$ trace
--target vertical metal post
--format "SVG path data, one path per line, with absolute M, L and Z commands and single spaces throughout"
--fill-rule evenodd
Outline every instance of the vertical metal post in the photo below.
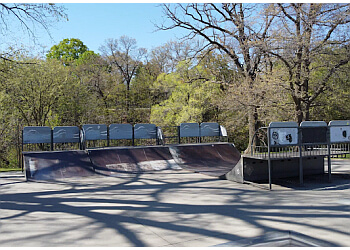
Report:
M 158 127 L 156 127 L 156 145 L 160 145 L 159 141 L 158 132 Z
M 201 124 L 199 124 L 199 143 L 201 143 Z
M 109 137 L 110 139 L 109 130 L 109 126 L 105 126 L 107 127 L 107 147 L 111 146 L 110 145 L 110 140 Z
M 20 127 L 18 119 L 17 120 L 17 128 L 16 135 L 17 139 L 16 148 L 17 158 L 18 164 L 18 168 L 21 168 L 21 148 L 20 143 L 21 145 L 20 138 Z
M 299 155 L 299 184 L 302 185 L 303 185 L 303 168 L 302 151 L 302 144 L 303 146 L 302 141 L 302 128 L 299 127 L 298 130 L 298 135 L 299 141 L 298 139 Z
M 22 142 L 21 149 L 22 147 L 21 157 L 21 161 L 22 167 L 21 165 L 22 169 L 22 173 L 24 170 L 24 159 L 23 152 L 24 148 L 23 137 L 23 128 L 22 130 Z
M 81 130 L 81 139 L 82 145 L 81 143 L 82 149 L 82 150 L 86 150 L 86 142 L 85 137 L 86 139 L 85 135 L 85 131 L 83 127 Z
M 134 146 L 134 126 L 132 126 L 132 146 Z
M 50 147 L 51 151 L 53 151 L 53 147 L 54 149 L 53 144 L 54 144 L 53 141 L 53 131 L 51 128 L 50 132 L 51 130 L 51 140 Z
M 329 182 L 333 181 L 331 179 L 331 155 L 330 148 L 330 144 L 328 144 L 328 180 Z
M 181 144 L 180 129 L 180 126 L 177 126 L 177 132 L 178 140 L 178 144 Z
M 327 127 L 327 136 L 328 134 L 327 138 L 328 158 L 328 181 L 331 182 L 331 148 L 330 131 L 330 127 Z
M 82 143 L 82 133 L 80 127 L 79 128 L 79 150 L 83 150 Z
M 268 167 L 269 183 L 269 190 L 273 189 L 272 188 L 272 181 L 271 164 L 271 153 L 270 146 L 271 142 L 270 135 L 270 127 L 268 127 L 268 137 L 267 135 L 268 139 Z

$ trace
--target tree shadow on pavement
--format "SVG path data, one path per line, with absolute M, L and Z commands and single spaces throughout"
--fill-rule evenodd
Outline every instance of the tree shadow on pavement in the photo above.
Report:
M 116 177 L 93 177 L 64 179 L 56 181 L 18 182 L 18 177 L 8 178 L 1 183 L 1 223 L 0 246 L 132 246 L 136 247 L 151 246 L 186 246 L 193 241 L 202 246 L 207 238 L 214 244 L 232 241 L 246 240 L 255 235 L 247 233 L 252 229 L 255 233 L 263 236 L 266 232 L 290 229 L 285 227 L 314 230 L 327 234 L 339 235 L 340 240 L 349 234 L 345 226 L 337 226 L 338 223 L 349 219 L 349 205 L 329 202 L 326 198 L 335 194 L 334 190 L 309 192 L 289 191 L 275 191 L 271 192 L 254 187 L 182 171 L 168 171 L 153 173 L 135 174 Z M 337 246 L 344 243 L 326 242 L 330 245 Z M 316 197 L 323 197 L 316 201 L 311 200 Z M 335 220 L 334 224 L 327 222 Z

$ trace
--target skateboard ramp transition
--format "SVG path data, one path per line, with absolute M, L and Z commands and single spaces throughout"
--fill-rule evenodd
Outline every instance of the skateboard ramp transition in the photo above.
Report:
M 88 156 L 85 151 L 82 151 L 62 151 L 40 152 L 27 152 L 23 153 L 25 173 L 27 179 L 44 180 L 57 179 L 73 177 L 82 177 L 94 175 L 94 169 Z
M 227 143 L 216 143 L 214 144 L 196 144 L 182 145 L 170 146 L 169 149 L 176 163 L 178 164 L 183 168 L 195 172 L 212 176 L 218 177 L 224 179 L 230 179 L 230 172 L 234 170 L 240 163 L 241 156 L 239 151 L 235 147 L 233 144 Z
M 168 169 L 181 169 L 175 162 L 170 153 L 168 147 L 158 146 L 151 146 L 147 147 L 139 147 L 111 148 L 88 150 L 88 154 L 91 161 L 94 166 L 96 172 L 108 175 L 113 175 L 117 173 L 138 173 L 148 171 L 154 171 Z
M 148 171 L 156 171 L 168 169 L 183 169 L 208 175 L 226 179 L 231 179 L 230 174 L 240 163 L 241 156 L 238 150 L 231 143 L 213 143 L 211 144 L 200 144 L 161 146 L 135 147 L 127 147 L 105 148 L 71 151 L 35 152 L 29 152 L 23 153 L 27 179 L 45 180 L 65 178 L 81 176 L 82 177 L 98 174 L 113 176 L 122 173 L 140 173 Z

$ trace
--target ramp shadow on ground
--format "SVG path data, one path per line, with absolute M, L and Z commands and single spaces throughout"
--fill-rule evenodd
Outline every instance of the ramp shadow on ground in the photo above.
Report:
M 116 177 L 104 177 L 98 176 L 49 181 L 25 182 L 23 177 L 18 176 L 1 178 L 1 223 L 0 246 L 110 246 L 117 247 L 132 246 L 136 247 L 173 246 L 211 246 L 228 242 L 252 239 L 272 231 L 291 230 L 305 234 L 327 246 L 350 246 L 349 229 L 345 224 L 349 224 L 349 186 L 340 189 L 306 190 L 289 190 L 283 189 L 271 192 L 249 185 L 240 184 L 188 172 L 166 170 L 155 173 L 132 174 Z
M 350 190 L 350 173 L 333 173 L 330 182 L 329 179 L 328 173 L 320 175 L 304 176 L 303 180 L 304 184 L 300 184 L 299 177 L 281 178 L 277 179 L 277 178 L 273 179 L 273 183 L 276 185 L 293 190 L 307 191 L 318 190 L 323 190 L 327 189 L 332 190 Z M 268 190 L 269 188 L 267 181 L 263 181 L 259 182 L 246 182 L 257 187 L 262 188 Z

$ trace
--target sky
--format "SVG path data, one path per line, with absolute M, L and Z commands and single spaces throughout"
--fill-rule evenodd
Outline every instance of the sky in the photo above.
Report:
M 171 40 L 177 40 L 186 32 L 182 30 L 156 31 L 155 23 L 160 23 L 164 20 L 162 10 L 158 3 L 60 3 L 66 7 L 66 12 L 69 20 L 56 23 L 50 28 L 51 39 L 49 35 L 41 30 L 37 30 L 37 44 L 44 45 L 44 49 L 48 50 L 54 45 L 66 38 L 78 38 L 91 50 L 100 54 L 99 47 L 104 44 L 105 40 L 111 38 L 117 39 L 124 35 L 136 39 L 138 47 L 150 49 L 162 45 Z M 20 28 L 16 28 L 16 32 L 9 36 L 5 42 L 6 45 L 12 45 L 11 43 L 21 44 L 34 46 L 32 41 L 25 33 L 21 34 Z

